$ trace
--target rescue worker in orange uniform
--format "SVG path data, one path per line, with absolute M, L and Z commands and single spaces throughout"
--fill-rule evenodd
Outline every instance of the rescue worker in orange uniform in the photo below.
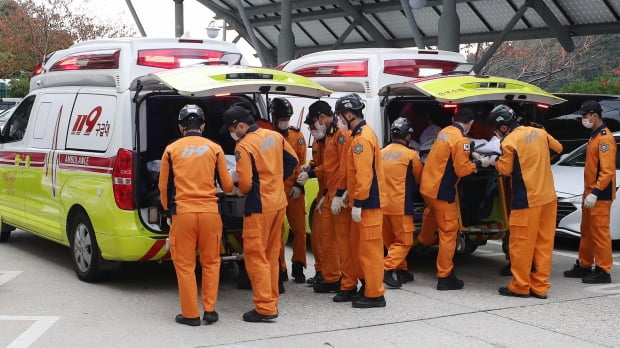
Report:
M 337 206 L 342 209 L 342 196 L 346 190 L 345 153 L 350 143 L 350 131 L 341 129 L 337 124 L 337 119 L 329 106 L 326 102 L 315 103 L 316 111 L 319 115 L 319 128 L 326 131 L 323 163 L 314 168 L 317 177 L 326 184 L 318 194 L 317 212 L 319 213 L 319 226 L 322 250 L 321 259 L 321 266 L 323 281 L 313 285 L 314 292 L 321 293 L 339 292 L 343 284 L 340 279 L 343 278 L 346 286 L 356 287 L 357 281 L 353 279 L 342 276 L 342 264 L 349 262 L 348 231 L 349 230 L 347 220 L 350 220 L 350 214 L 332 214 L 332 206 Z M 340 203 L 334 204 L 333 199 L 340 200 Z
M 215 185 L 217 181 L 224 192 L 231 192 L 234 188 L 232 179 L 228 170 L 223 150 L 219 145 L 202 136 L 205 125 L 204 111 L 196 105 L 188 104 L 181 109 L 178 117 L 179 129 L 183 137 L 168 145 L 164 151 L 161 162 L 161 168 L 158 186 L 161 193 L 161 203 L 171 220 L 171 226 L 169 235 L 171 254 L 177 276 L 182 314 L 177 315 L 175 319 L 177 323 L 198 327 L 201 323 L 197 300 L 197 285 L 195 272 L 196 264 L 196 248 L 201 252 L 199 257 L 202 270 L 202 280 L 201 295 L 204 312 L 203 319 L 206 325 L 218 321 L 218 314 L 215 310 L 218 292 L 220 268 L 220 250 L 222 234 L 222 223 L 218 205 L 217 189 Z
M 420 193 L 423 197 L 426 204 L 423 216 L 422 230 L 418 237 L 421 246 L 430 246 L 435 240 L 435 232 L 438 228 L 439 250 L 436 263 L 438 281 L 436 290 L 458 290 L 463 288 L 464 282 L 456 277 L 453 270 L 453 259 L 459 227 L 459 216 L 455 201 L 457 184 L 460 178 L 474 173 L 478 167 L 489 166 L 489 160 L 485 157 L 484 163 L 480 161 L 470 162 L 470 142 L 466 135 L 474 122 L 475 114 L 471 108 L 464 107 L 457 112 L 453 119 L 453 124 L 442 129 L 438 135 L 427 157 L 422 175 L 420 186 Z
M 613 263 L 612 246 L 610 231 L 610 209 L 616 193 L 616 159 L 617 147 L 615 138 L 602 119 L 602 108 L 598 102 L 591 100 L 583 103 L 580 110 L 583 126 L 593 130 L 587 146 L 584 173 L 584 188 L 581 227 L 581 235 L 579 249 L 579 258 L 572 269 L 564 272 L 564 277 L 581 278 L 583 283 L 611 283 L 611 268 Z M 593 272 L 591 267 L 596 264 Z
M 239 179 L 239 193 L 246 195 L 242 233 L 245 265 L 253 290 L 255 308 L 243 315 L 243 320 L 249 322 L 258 322 L 277 318 L 279 293 L 278 285 L 279 271 L 278 259 L 282 244 L 282 225 L 287 203 L 284 188 L 284 180 L 292 174 L 298 163 L 294 150 L 279 133 L 256 126 L 252 117 L 247 109 L 237 106 L 233 106 L 223 113 L 223 126 L 221 132 L 229 131 L 232 138 L 237 141 L 235 149 L 236 169 Z
M 405 117 L 399 117 L 392 124 L 390 129 L 391 143 L 381 150 L 382 160 L 387 194 L 390 198 L 383 212 L 383 242 L 388 252 L 384 259 L 384 284 L 392 288 L 400 288 L 404 281 L 413 281 L 413 274 L 409 273 L 406 258 L 413 244 L 413 234 L 415 230 L 414 219 L 414 204 L 413 199 L 415 194 L 419 189 L 423 166 L 417 151 L 407 147 L 413 135 L 413 126 Z
M 560 153 L 563 146 L 543 129 L 527 126 L 521 126 L 514 111 L 506 105 L 498 105 L 489 113 L 489 119 L 503 138 L 501 142 L 501 155 L 494 164 L 500 175 L 511 176 L 511 208 L 509 220 L 509 247 L 511 270 L 513 277 L 508 286 L 499 288 L 499 294 L 504 296 L 525 297 L 532 296 L 543 299 L 547 297 L 547 292 L 551 284 L 548 280 L 551 270 L 551 264 L 555 233 L 557 208 L 557 200 L 550 162 L 551 153 Z
M 323 192 L 326 185 L 323 175 L 318 176 L 314 168 L 322 165 L 325 147 L 325 142 L 327 127 L 319 123 L 320 114 L 324 112 L 331 113 L 331 107 L 325 101 L 316 101 L 309 106 L 308 113 L 304 122 L 309 128 L 313 141 L 311 148 L 312 150 L 312 158 L 310 162 L 301 166 L 302 172 L 298 175 L 298 180 L 301 179 L 305 182 L 309 178 L 317 178 L 318 184 L 318 193 Z M 322 251 L 322 247 L 321 234 L 322 230 L 319 226 L 320 217 L 318 209 L 313 209 L 312 213 L 311 236 L 310 234 L 312 251 L 315 261 L 314 267 L 315 269 L 315 275 L 307 279 L 308 284 L 313 285 L 316 283 L 321 283 L 323 279 L 321 267 Z M 316 204 L 322 197 L 317 197 Z
M 362 289 L 357 296 L 351 296 L 353 308 L 362 308 L 385 307 L 386 303 L 384 296 L 383 275 L 383 259 L 384 253 L 382 235 L 383 209 L 386 205 L 388 200 L 381 158 L 381 148 L 374 132 L 365 122 L 363 112 L 364 104 L 358 94 L 350 94 L 337 99 L 335 106 L 335 111 L 341 121 L 342 128 L 351 130 L 351 143 L 346 158 L 348 203 L 351 210 L 351 226 L 349 240 L 351 264 L 353 265 L 353 274 L 362 281 Z
M 292 266 L 292 276 L 296 283 L 305 283 L 306 281 L 303 270 L 306 266 L 306 232 L 304 186 L 307 177 L 303 176 L 298 180 L 299 174 L 302 172 L 301 167 L 306 161 L 306 155 L 307 147 L 304 136 L 300 130 L 289 125 L 290 119 L 293 113 L 293 107 L 287 99 L 279 97 L 272 99 L 269 107 L 271 115 L 275 128 L 286 140 L 294 149 L 299 162 L 292 175 L 284 181 L 284 185 L 287 196 L 287 202 L 286 215 L 291 230 L 293 234 L 293 254 L 291 258 Z M 284 256 L 284 247 L 281 254 L 282 258 L 281 263 L 285 263 Z

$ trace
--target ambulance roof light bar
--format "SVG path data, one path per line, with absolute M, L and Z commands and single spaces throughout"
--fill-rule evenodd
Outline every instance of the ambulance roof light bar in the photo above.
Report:
M 294 73 L 305 77 L 368 77 L 368 59 L 359 59 L 357 60 L 352 60 L 332 61 L 309 64 L 301 67 L 294 71 Z

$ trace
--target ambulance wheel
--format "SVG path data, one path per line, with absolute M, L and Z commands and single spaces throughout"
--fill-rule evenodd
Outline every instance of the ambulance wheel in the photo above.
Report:
M 79 279 L 88 282 L 94 282 L 99 280 L 103 277 L 103 272 L 100 266 L 101 260 L 100 251 L 97 244 L 94 230 L 90 221 L 84 213 L 79 213 L 72 218 L 70 233 L 70 240 L 74 269 Z
M 4 223 L 0 223 L 0 242 L 7 242 L 10 237 L 11 233 L 15 228 L 15 227 L 8 225 Z

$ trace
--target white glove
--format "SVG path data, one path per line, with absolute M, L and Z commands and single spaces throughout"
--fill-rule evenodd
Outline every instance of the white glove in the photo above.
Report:
M 361 207 L 353 207 L 351 211 L 352 220 L 355 222 L 359 222 L 361 221 L 361 217 L 362 209 Z
M 321 214 L 321 210 L 323 205 L 326 198 L 325 197 L 327 196 L 323 195 L 317 204 L 315 209 L 318 210 L 319 214 Z
M 168 216 L 167 221 L 168 226 L 171 226 L 171 217 L 170 219 Z
M 331 211 L 333 215 L 335 215 L 339 214 L 342 208 L 342 197 L 336 196 L 335 196 L 332 201 L 331 206 Z
M 471 156 L 474 161 L 480 160 L 481 159 L 481 155 L 479 153 L 475 152 L 471 152 Z
M 311 165 L 309 164 L 304 164 L 300 167 L 303 172 L 307 172 L 311 170 Z
M 343 195 L 342 196 L 342 205 L 341 203 L 342 208 L 347 208 L 349 203 L 348 195 L 348 191 L 345 191 Z
M 585 198 L 583 202 L 583 207 L 586 208 L 592 208 L 595 204 L 597 200 L 598 197 L 595 194 L 591 193 L 585 197 Z
M 303 186 L 309 177 L 309 174 L 305 171 L 301 171 L 303 172 L 300 172 L 296 180 L 296 183 Z
M 301 189 L 295 186 L 293 186 L 289 194 L 289 198 L 292 199 L 297 199 L 301 197 L 302 193 Z
M 488 156 L 489 158 L 489 165 L 491 166 L 495 166 L 496 162 L 498 158 L 498 156 L 496 155 L 492 155 Z
M 480 158 L 481 167 L 487 168 L 490 164 L 490 158 L 486 156 Z

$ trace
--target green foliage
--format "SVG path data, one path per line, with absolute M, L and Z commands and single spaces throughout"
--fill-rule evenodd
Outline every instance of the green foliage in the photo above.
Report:
M 610 74 L 604 74 L 591 80 L 581 79 L 570 83 L 563 87 L 561 91 L 568 93 L 579 93 L 602 94 L 611 94 L 620 95 L 620 76 L 613 76 Z
M 21 71 L 19 75 L 16 79 L 12 80 L 11 87 L 10 97 L 24 97 L 28 94 L 30 86 L 29 79 L 30 81 L 30 73 L 23 71 Z

